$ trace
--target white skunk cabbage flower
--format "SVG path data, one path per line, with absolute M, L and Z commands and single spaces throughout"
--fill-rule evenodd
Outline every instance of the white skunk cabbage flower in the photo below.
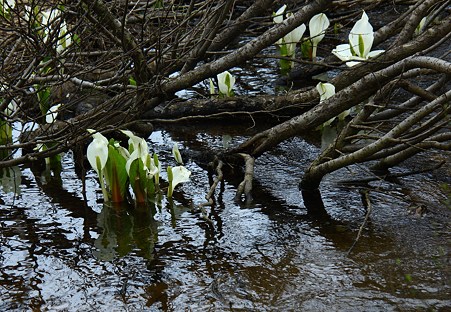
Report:
M 369 21 L 367 14 L 364 11 L 361 18 L 353 27 L 349 35 L 349 44 L 342 44 L 337 46 L 332 52 L 336 56 L 343 61 L 346 61 L 346 64 L 351 67 L 360 63 L 357 61 L 363 61 L 368 59 L 373 58 L 386 51 L 384 50 L 379 50 L 371 51 L 372 46 L 374 39 L 374 35 L 373 28 Z
M 416 28 L 414 33 L 415 35 L 416 36 L 417 36 L 423 32 L 424 30 L 424 28 L 428 18 L 428 16 L 424 16 L 426 17 L 423 17 L 419 24 Z
M 273 19 L 274 23 L 278 24 L 283 22 L 284 18 L 283 15 L 286 9 L 287 5 L 286 4 L 277 10 L 277 12 L 273 12 Z
M 68 47 L 72 44 L 72 37 L 69 32 L 68 34 L 66 22 L 62 21 L 61 24 L 60 28 L 59 37 L 56 49 L 57 53 L 60 54 Z
M 59 108 L 61 105 L 62 104 L 58 104 L 53 106 L 51 106 L 46 115 L 46 123 L 52 123 L 56 120 L 58 113 Z
M 182 165 L 183 165 L 183 162 L 182 157 L 178 148 L 177 142 L 176 144 L 175 142 L 172 149 L 172 153 L 176 162 Z
M 57 20 L 60 18 L 60 11 L 61 10 L 52 8 L 52 9 L 46 11 L 42 11 L 41 14 L 42 15 L 41 24 L 44 28 L 43 30 L 44 32 L 44 39 L 43 37 L 44 42 L 47 42 L 52 31 L 52 27 L 55 27 L 55 24 L 59 24 Z
M 126 170 L 129 175 L 130 173 L 130 168 L 133 161 L 140 158 L 144 165 L 144 171 L 149 169 L 147 165 L 149 156 L 150 157 L 146 140 L 135 135 L 131 131 L 127 130 L 122 130 L 120 131 L 129 137 L 128 143 L 133 149 L 133 150 L 126 162 Z
M 4 15 L 3 14 L 8 12 L 9 10 L 14 8 L 16 3 L 16 0 L 0 0 L 1 5 L 0 6 L 0 15 Z
M 108 140 L 101 133 L 97 133 L 96 131 L 91 129 L 87 129 L 88 132 L 92 134 L 93 140 L 88 146 L 87 151 L 87 157 L 90 164 L 93 169 L 97 172 L 100 177 L 101 173 L 105 166 L 108 158 Z
M 328 99 L 334 95 L 335 95 L 335 86 L 329 83 L 327 83 L 319 82 L 316 87 L 316 88 L 320 95 L 320 103 Z M 323 123 L 323 127 L 330 125 L 336 117 L 334 117 Z
M 296 28 L 292 31 L 283 37 L 283 41 L 282 44 L 286 44 L 287 51 L 287 55 L 286 56 L 290 57 L 294 57 L 297 43 L 299 43 L 303 36 L 306 30 L 306 24 L 302 24 Z M 291 13 L 287 13 L 287 18 L 292 18 L 293 15 Z
M 312 58 L 314 59 L 316 56 L 318 43 L 324 38 L 325 34 L 325 30 L 329 27 L 330 23 L 327 17 L 323 12 L 312 17 L 309 22 L 310 39 L 312 42 Z
M 297 43 L 301 40 L 306 28 L 305 24 L 302 24 L 296 28 L 282 38 L 281 38 L 275 43 L 280 46 L 282 56 L 294 57 Z M 283 16 L 287 6 L 283 5 L 277 12 L 273 13 L 273 19 L 274 23 L 279 24 L 277 23 L 282 23 L 284 19 Z M 293 14 L 291 13 L 287 13 L 287 19 L 292 18 Z
M 51 33 L 52 33 L 54 27 L 59 27 L 57 34 L 58 36 L 58 40 L 56 46 L 56 50 L 59 55 L 68 47 L 72 44 L 72 37 L 68 31 L 66 22 L 63 20 L 61 20 L 61 13 L 60 9 L 53 8 L 47 11 L 42 11 L 42 20 L 41 24 L 44 28 L 44 39 L 43 37 L 44 43 L 48 41 Z
M 307 27 L 303 24 L 294 29 L 283 37 L 277 40 L 276 44 L 280 46 L 280 52 L 282 56 L 294 57 L 296 51 L 296 47 L 297 43 L 301 40 Z M 275 24 L 281 24 L 284 20 L 283 15 L 288 5 L 284 4 L 281 8 L 276 11 L 278 12 L 273 13 L 273 20 Z M 293 13 L 287 13 L 287 19 L 293 17 Z
M 334 95 L 335 95 L 335 87 L 333 84 L 329 83 L 327 83 L 319 82 L 316 87 L 316 88 L 320 95 L 320 103 L 328 99 Z
M 229 97 L 233 96 L 233 87 L 235 83 L 236 80 L 230 72 L 226 71 L 217 75 L 219 91 L 222 95 Z
M 181 183 L 188 182 L 191 174 L 191 171 L 190 171 L 183 166 L 172 167 L 168 166 L 167 169 L 169 184 L 167 196 L 171 199 L 173 191 L 177 185 Z

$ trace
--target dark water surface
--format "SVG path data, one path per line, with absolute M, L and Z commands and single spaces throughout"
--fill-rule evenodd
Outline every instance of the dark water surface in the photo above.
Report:
M 363 168 L 357 167 L 327 177 L 322 185 L 325 206 L 332 218 L 327 222 L 309 218 L 298 190 L 299 178 L 304 168 L 318 152 L 318 148 L 300 139 L 295 139 L 281 145 L 274 153 L 266 154 L 257 160 L 253 206 L 236 204 L 233 199 L 238 181 L 227 179 L 216 193 L 214 207 L 206 207 L 209 223 L 195 207 L 202 203 L 209 188 L 209 173 L 193 159 L 184 159 L 192 173 L 192 181 L 178 187 L 172 204 L 163 196 L 156 204 L 154 218 L 148 210 L 118 209 L 103 207 L 100 190 L 92 170 L 87 177 L 87 201 L 83 200 L 81 180 L 76 176 L 71 153 L 64 155 L 62 176 L 33 172 L 29 167 L 3 174 L 0 211 L 0 311 L 449 311 L 451 304 L 449 249 L 451 236 L 449 214 L 436 172 L 400 179 L 399 184 L 372 182 L 370 194 L 373 212 L 360 240 L 351 254 L 347 255 L 365 215 L 362 198 L 356 186 L 343 186 L 337 181 L 361 177 Z M 220 147 L 228 139 L 217 134 L 191 133 L 186 142 L 191 146 Z M 148 141 L 158 151 L 166 167 L 165 157 L 170 163 L 171 135 L 157 130 Z M 413 196 L 428 209 L 423 216 L 416 215 L 409 205 Z

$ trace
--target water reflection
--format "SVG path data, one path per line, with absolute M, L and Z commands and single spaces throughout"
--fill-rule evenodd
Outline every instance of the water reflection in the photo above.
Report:
M 174 202 L 158 197 L 152 207 L 108 207 L 103 205 L 98 185 L 92 173 L 87 176 L 87 202 L 83 199 L 80 180 L 76 177 L 70 155 L 64 157 L 60 177 L 53 171 L 22 168 L 21 192 L 19 196 L 1 191 L 5 205 L 0 205 L 0 311 L 26 311 L 30 310 L 99 311 L 123 310 L 136 311 L 184 311 L 188 307 L 194 311 L 372 311 L 444 309 L 450 306 L 447 270 L 448 233 L 442 220 L 432 215 L 417 219 L 407 218 L 402 206 L 387 194 L 372 197 L 374 211 L 360 240 L 350 258 L 345 255 L 353 242 L 364 215 L 360 196 L 356 190 L 337 188 L 332 177 L 327 178 L 322 190 L 327 218 L 309 216 L 298 190 L 297 176 L 304 166 L 303 160 L 313 159 L 320 150 L 300 140 L 289 141 L 275 151 L 264 155 L 257 162 L 254 189 L 255 206 L 247 207 L 238 205 L 233 200 L 241 175 L 228 172 L 214 196 L 213 206 L 205 208 L 209 222 L 194 207 L 203 201 L 214 173 L 209 173 L 201 154 L 212 145 L 222 147 L 222 130 L 215 134 L 192 136 L 184 147 L 192 156 L 187 165 L 193 173 L 193 180 L 174 192 Z M 170 146 L 171 135 L 161 133 L 162 142 L 156 148 Z M 198 138 L 202 139 L 201 144 L 189 143 Z M 191 150 L 198 150 L 200 162 Z M 415 184 L 415 180 L 409 180 L 409 185 Z
M 20 193 L 21 188 L 20 190 L 21 178 L 22 176 L 20 168 L 18 166 L 14 166 L 12 167 L 4 168 L 0 168 L 0 185 L 2 188 L 3 192 L 8 193 L 13 193 L 19 195 Z
M 94 254 L 101 260 L 106 261 L 110 261 L 118 257 L 122 257 L 128 254 L 134 250 L 136 254 L 148 260 L 153 259 L 154 246 L 158 239 L 157 224 L 153 217 L 155 213 L 155 207 L 142 206 L 132 207 L 125 205 L 114 204 L 113 206 L 109 205 L 104 205 L 97 218 L 98 226 L 103 229 L 100 235 L 96 240 L 95 245 L 97 249 Z

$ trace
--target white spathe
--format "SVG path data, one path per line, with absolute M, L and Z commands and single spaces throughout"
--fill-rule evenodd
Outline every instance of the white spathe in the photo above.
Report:
M 370 51 L 373 44 L 374 38 L 373 26 L 369 23 L 369 19 L 366 13 L 363 12 L 361 19 L 357 21 L 351 30 L 348 38 L 350 43 L 351 49 L 354 53 L 353 54 L 359 57 L 366 58 L 366 57 Z
M 219 91 L 224 95 L 227 96 L 231 96 L 233 87 L 236 81 L 236 80 L 230 72 L 226 71 L 217 75 Z
M 175 161 L 176 159 L 176 162 L 182 165 L 183 165 L 183 162 L 182 157 L 178 148 L 177 142 L 173 144 L 172 153 L 173 154 Z
M 425 26 L 428 18 L 428 16 L 426 16 L 422 18 L 419 24 L 415 30 L 414 34 L 417 36 L 424 31 Z
M 17 0 L 5 0 L 7 1 L 2 0 L 2 7 L 4 12 L 7 9 L 11 9 L 15 7 L 16 1 Z
M 61 105 L 62 104 L 58 104 L 53 106 L 48 110 L 48 111 L 46 115 L 46 123 L 53 123 L 55 121 L 58 114 L 58 111 Z
M 310 39 L 312 42 L 312 57 L 315 58 L 318 44 L 324 37 L 325 35 L 325 30 L 329 27 L 330 23 L 327 17 L 324 13 L 321 13 L 314 16 L 310 19 L 309 24 Z
M 335 87 L 332 83 L 327 83 L 319 82 L 316 86 L 317 91 L 320 95 L 320 103 L 330 98 L 335 95 Z M 324 127 L 329 125 L 333 122 L 336 117 L 334 117 L 323 123 Z
M 99 177 L 102 170 L 103 170 L 106 164 L 108 157 L 108 140 L 100 133 L 95 132 L 97 131 L 90 129 L 86 130 L 92 134 L 93 140 L 88 146 L 87 151 L 87 157 L 91 167 L 98 173 Z M 97 159 L 99 159 L 100 167 L 97 166 Z
M 301 40 L 306 30 L 306 24 L 302 24 L 293 30 L 284 36 L 284 37 L 277 40 L 276 44 L 284 48 L 285 52 L 282 56 L 294 57 L 297 43 Z M 274 23 L 279 24 L 277 23 L 282 23 L 284 19 L 283 15 L 287 6 L 283 5 L 277 12 L 273 13 L 273 19 Z M 293 13 L 286 13 L 287 19 L 288 19 L 293 17 Z
M 61 23 L 59 35 L 60 35 L 60 40 L 59 38 L 58 43 L 56 49 L 57 53 L 61 54 L 64 50 L 72 44 L 72 38 L 70 34 L 67 30 L 67 26 L 65 22 L 61 22 Z
M 273 19 L 274 23 L 278 24 L 283 22 L 284 18 L 283 19 L 283 15 L 286 9 L 287 5 L 286 4 L 277 10 L 277 12 L 273 13 Z
M 172 194 L 173 191 L 177 185 L 181 183 L 188 182 L 191 174 L 191 171 L 190 171 L 183 166 L 177 166 L 171 168 L 172 174 L 172 181 L 170 181 L 170 183 L 169 187 L 171 188 L 168 192 L 168 194 Z
M 57 43 L 56 48 L 57 53 L 60 54 L 68 47 L 72 44 L 72 38 L 71 34 L 67 31 L 67 25 L 65 21 L 61 19 L 61 13 L 60 9 L 53 8 L 42 12 L 42 20 L 41 24 L 44 28 L 44 39 L 43 37 L 44 43 L 48 41 L 52 32 L 55 27 L 59 27 L 58 32 L 57 30 L 58 39 Z
M 327 83 L 319 82 L 316 87 L 316 88 L 320 95 L 320 103 L 328 99 L 334 95 L 335 95 L 335 87 L 333 84 L 329 83 Z
M 364 11 L 360 20 L 356 22 L 349 35 L 349 44 L 343 44 L 339 45 L 331 51 L 335 55 L 341 60 L 346 62 L 347 66 L 351 67 L 355 65 L 359 64 L 359 61 L 363 61 L 377 56 L 386 51 L 384 50 L 379 50 L 371 51 L 372 46 L 374 39 L 374 35 L 373 28 L 369 21 L 367 14 Z

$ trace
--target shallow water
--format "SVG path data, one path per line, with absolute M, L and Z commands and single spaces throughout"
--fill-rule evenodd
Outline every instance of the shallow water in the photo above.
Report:
M 401 184 L 373 183 L 370 193 L 373 211 L 361 238 L 351 254 L 347 256 L 365 214 L 358 188 L 341 185 L 338 181 L 362 176 L 361 167 L 352 168 L 327 177 L 322 185 L 323 201 L 332 219 L 325 221 L 308 217 L 298 189 L 298 180 L 302 171 L 318 152 L 318 148 L 300 139 L 292 139 L 256 161 L 253 205 L 238 204 L 233 201 L 238 180 L 229 176 L 216 192 L 214 207 L 206 207 L 209 223 L 195 207 L 203 202 L 209 187 L 209 173 L 193 159 L 187 159 L 186 165 L 192 172 L 192 181 L 177 188 L 173 204 L 163 197 L 156 201 L 154 218 L 148 210 L 115 209 L 103 207 L 100 190 L 92 171 L 88 172 L 86 202 L 83 198 L 81 181 L 75 173 L 71 153 L 64 155 L 62 177 L 24 167 L 11 173 L 8 185 L 2 188 L 0 210 L 0 311 L 317 311 L 444 311 L 451 308 L 450 294 L 449 249 L 450 245 L 449 208 L 444 208 L 444 198 L 432 173 L 402 179 Z M 214 133 L 199 132 L 184 136 L 183 155 L 189 155 L 189 149 L 220 148 L 226 138 Z M 170 159 L 172 140 L 187 134 L 156 131 L 149 140 L 165 165 Z M 428 212 L 420 217 L 409 213 L 408 190 L 427 203 Z M 233 136 L 232 143 L 243 138 Z M 14 196 L 14 184 L 19 192 Z

